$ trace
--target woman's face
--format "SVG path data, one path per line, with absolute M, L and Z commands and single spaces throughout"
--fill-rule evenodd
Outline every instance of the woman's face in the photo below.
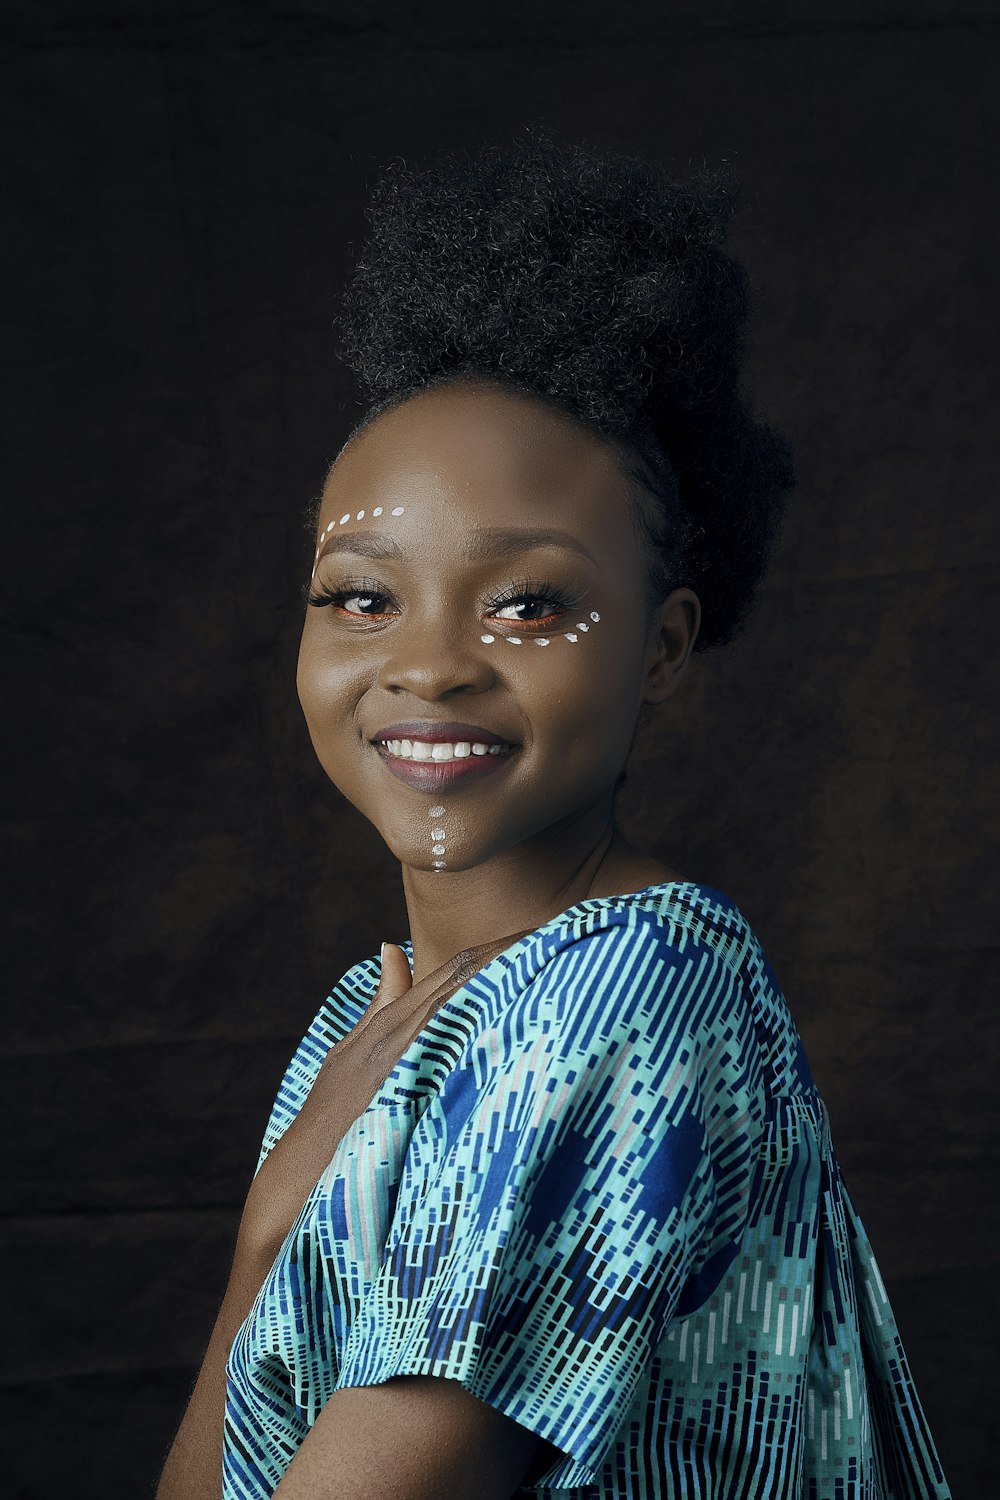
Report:
M 616 779 L 627 759 L 641 703 L 659 701 L 670 693 L 692 648 L 701 616 L 696 595 L 680 589 L 650 618 L 645 603 L 646 555 L 629 519 L 626 483 L 608 446 L 578 424 L 528 397 L 483 386 L 451 385 L 423 393 L 381 416 L 355 438 L 332 467 L 323 493 L 311 600 L 301 642 L 297 686 L 314 748 L 333 784 L 375 825 L 396 857 L 413 869 L 444 872 L 471 868 L 612 801 Z

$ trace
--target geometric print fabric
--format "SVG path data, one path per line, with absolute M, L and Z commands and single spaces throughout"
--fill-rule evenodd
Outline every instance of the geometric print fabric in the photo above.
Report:
M 724 893 L 695 882 L 664 882 L 634 894 L 581 901 L 492 959 L 439 1008 L 342 1141 L 303 1206 L 228 1353 L 223 1500 L 268 1498 L 332 1392 L 412 1373 L 450 1377 L 560 1450 L 546 1474 L 516 1493 L 542 1500 L 662 1496 L 723 1500 L 950 1500 L 873 1253 L 836 1163 L 827 1117 L 778 982 L 745 917 Z M 326 1053 L 359 1019 L 378 986 L 379 961 L 364 959 L 333 988 L 289 1063 L 264 1133 L 257 1168 L 299 1111 Z

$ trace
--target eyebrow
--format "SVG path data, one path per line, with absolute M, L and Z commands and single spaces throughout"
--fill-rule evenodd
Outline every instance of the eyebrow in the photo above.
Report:
M 596 566 L 600 566 L 587 548 L 567 532 L 551 528 L 513 528 L 483 527 L 477 529 L 472 540 L 466 549 L 466 557 L 471 562 L 487 561 L 529 549 L 553 545 L 577 552 Z M 346 551 L 378 559 L 393 558 L 404 555 L 405 550 L 396 539 L 380 531 L 363 530 L 332 534 L 320 550 L 321 557 L 333 552 Z

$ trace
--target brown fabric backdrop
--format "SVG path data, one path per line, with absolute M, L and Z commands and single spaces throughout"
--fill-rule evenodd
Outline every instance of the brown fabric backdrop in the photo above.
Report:
M 336 366 L 330 321 L 373 171 L 382 161 L 494 137 L 540 117 L 571 136 L 654 154 L 685 173 L 702 159 L 734 161 L 750 195 L 737 238 L 758 290 L 754 383 L 764 412 L 793 438 L 801 482 L 750 634 L 735 650 L 702 658 L 638 747 L 625 797 L 628 829 L 667 862 L 731 894 L 750 918 L 783 984 L 830 1108 L 843 1167 L 873 1239 L 956 1499 L 990 1490 L 998 1459 L 989 1375 L 996 1332 L 996 1013 L 988 998 L 996 961 L 997 523 L 990 400 L 997 388 L 994 259 L 996 7 L 983 0 L 767 0 L 606 5 L 587 0 L 482 4 L 326 3 L 42 4 L 6 7 L 0 49 L 12 250 L 5 535 L 21 547 L 5 585 L 18 713 L 6 721 L 10 1019 L 3 1044 L 5 1254 L 3 1368 L 7 1494 L 111 1500 L 150 1493 L 196 1372 L 224 1288 L 240 1210 L 280 1075 L 323 997 L 348 964 L 406 933 L 397 869 L 366 824 L 333 793 L 314 761 L 293 692 L 308 544 L 300 514 L 355 414 L 348 377 Z

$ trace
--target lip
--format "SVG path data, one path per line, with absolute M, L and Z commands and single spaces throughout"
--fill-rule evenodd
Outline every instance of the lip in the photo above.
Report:
M 388 726 L 378 731 L 372 740 L 407 739 L 433 743 L 469 741 L 499 745 L 507 749 L 513 748 L 512 744 L 496 734 L 476 725 L 452 721 L 406 721 Z
M 401 781 L 415 789 L 437 793 L 492 774 L 508 764 L 517 746 L 480 726 L 454 721 L 405 721 L 385 727 L 371 740 L 373 745 L 388 770 Z M 431 743 L 470 741 L 501 746 L 501 754 L 471 755 L 459 760 L 418 762 L 393 755 L 380 740 L 403 738 Z

